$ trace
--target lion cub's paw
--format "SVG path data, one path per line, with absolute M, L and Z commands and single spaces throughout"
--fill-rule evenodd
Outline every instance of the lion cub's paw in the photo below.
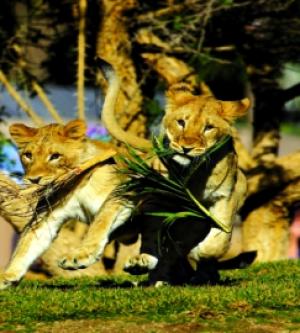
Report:
M 0 290 L 3 290 L 13 285 L 16 285 L 19 281 L 19 279 L 15 277 L 16 276 L 9 274 L 7 274 L 3 273 L 5 274 L 0 274 Z
M 127 262 L 124 267 L 124 271 L 125 271 L 133 275 L 138 275 L 145 274 L 154 269 L 158 263 L 158 259 L 155 257 L 151 255 L 144 253 L 140 254 L 130 258 Z
M 154 287 L 156 288 L 160 288 L 166 286 L 170 286 L 170 283 L 167 281 L 157 281 L 154 283 Z
M 84 250 L 75 251 L 67 255 L 66 255 L 58 261 L 58 266 L 66 270 L 73 270 L 84 269 L 95 263 L 97 261 L 97 257 L 93 254 L 90 253 L 83 249 Z

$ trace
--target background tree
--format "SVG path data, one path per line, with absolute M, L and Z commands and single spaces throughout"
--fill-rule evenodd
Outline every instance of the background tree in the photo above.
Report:
M 38 125 L 43 122 L 29 105 L 23 104 L 10 82 L 39 96 L 56 121 L 62 121 L 59 114 L 51 104 L 42 88 L 44 83 L 73 84 L 77 81 L 78 97 L 78 117 L 84 118 L 84 85 L 99 86 L 105 93 L 106 83 L 94 64 L 94 55 L 99 55 L 113 64 L 122 80 L 122 91 L 118 101 L 117 112 L 118 119 L 123 128 L 141 136 L 148 136 L 151 121 L 161 118 L 163 110 L 152 98 L 168 84 L 182 80 L 188 80 L 197 86 L 202 79 L 210 86 L 217 98 L 226 100 L 239 99 L 253 91 L 253 146 L 251 151 L 247 150 L 236 137 L 241 166 L 248 177 L 249 194 L 241 213 L 243 222 L 243 235 L 242 250 L 258 249 L 258 260 L 273 260 L 287 257 L 288 235 L 291 209 L 300 198 L 299 183 L 300 171 L 296 169 L 300 159 L 300 152 L 286 157 L 277 157 L 280 138 L 280 123 L 284 114 L 284 104 L 300 94 L 300 84 L 283 90 L 277 83 L 286 62 L 300 62 L 300 38 L 300 0 L 260 0 L 256 1 L 238 0 L 162 0 L 153 2 L 140 0 L 51 0 L 37 0 L 15 1 L 3 0 L 0 21 L 0 62 L 1 66 L 0 79 L 19 104 Z

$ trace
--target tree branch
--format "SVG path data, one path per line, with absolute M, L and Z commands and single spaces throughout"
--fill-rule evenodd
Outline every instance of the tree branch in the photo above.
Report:
M 10 95 L 20 107 L 33 121 L 36 125 L 41 126 L 45 123 L 44 122 L 31 107 L 26 102 L 16 90 L 10 83 L 4 73 L 0 70 L 0 81 L 5 87 Z
M 136 17 L 136 22 L 141 23 L 147 22 L 151 22 L 153 19 L 161 17 L 167 15 L 173 15 L 173 14 L 181 12 L 182 10 L 199 3 L 199 0 L 187 0 L 182 3 L 183 4 L 172 5 L 168 6 L 168 7 L 153 11 L 147 12 L 149 13 L 142 14 Z
M 58 112 L 55 108 L 54 106 L 49 99 L 47 95 L 40 85 L 36 82 L 32 82 L 32 88 L 37 94 L 41 101 L 44 105 L 47 110 L 56 122 L 61 123 L 63 123 L 63 121 Z
M 127 0 L 102 0 L 102 12 L 101 14 L 103 18 L 97 36 L 97 40 L 96 51 L 97 55 L 112 64 L 121 80 L 121 85 L 122 89 L 119 94 L 115 111 L 116 117 L 121 127 L 130 131 L 144 138 L 147 130 L 145 125 L 146 121 L 145 116 L 141 113 L 143 98 L 141 88 L 138 82 L 135 65 L 131 56 L 132 50 L 131 39 L 127 31 L 127 27 L 123 12 L 128 9 L 133 8 L 137 5 L 135 1 Z M 98 81 L 103 92 L 108 86 L 102 76 L 98 75 Z
M 84 81 L 85 75 L 84 77 L 85 67 L 85 47 L 86 41 L 85 32 L 86 20 L 86 16 L 87 0 L 79 0 L 79 20 L 78 43 L 78 58 L 77 81 L 77 95 L 78 111 L 78 115 L 79 119 L 85 119 L 85 108 L 84 87 Z
M 300 83 L 297 84 L 289 88 L 282 91 L 282 99 L 284 103 L 299 96 L 300 96 Z

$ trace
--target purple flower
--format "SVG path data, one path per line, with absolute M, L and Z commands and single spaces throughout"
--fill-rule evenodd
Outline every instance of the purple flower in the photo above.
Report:
M 105 127 L 99 124 L 91 124 L 93 125 L 89 125 L 87 131 L 87 136 L 92 139 L 105 141 L 109 141 L 110 139 L 110 137 Z

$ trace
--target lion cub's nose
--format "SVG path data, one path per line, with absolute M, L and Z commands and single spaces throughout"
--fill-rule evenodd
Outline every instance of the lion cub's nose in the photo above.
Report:
M 32 177 L 27 179 L 33 184 L 39 184 L 40 181 L 42 177 Z
M 186 154 L 190 152 L 193 148 L 189 148 L 183 147 L 183 151 L 185 155 Z

